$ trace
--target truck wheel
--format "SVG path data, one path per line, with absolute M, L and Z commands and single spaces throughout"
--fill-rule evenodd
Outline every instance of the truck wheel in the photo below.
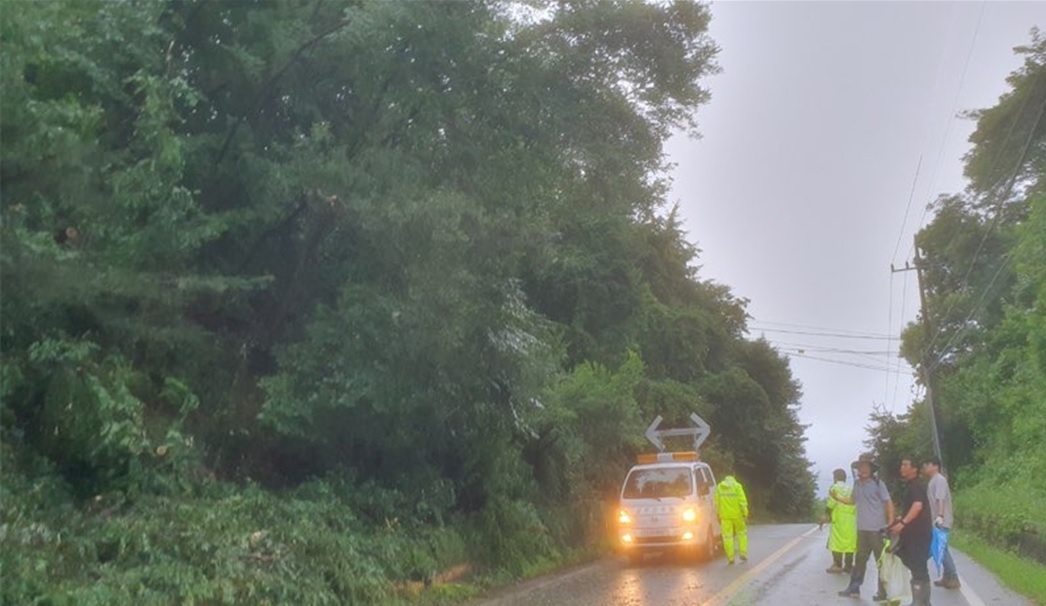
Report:
M 717 555 L 717 544 L 714 533 L 711 528 L 708 528 L 707 534 L 705 542 L 703 546 L 702 555 L 702 559 L 709 562 L 714 560 Z

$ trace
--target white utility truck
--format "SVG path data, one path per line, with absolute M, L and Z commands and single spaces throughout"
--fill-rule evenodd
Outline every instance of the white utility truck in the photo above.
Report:
M 661 452 L 639 455 L 637 464 L 630 469 L 621 488 L 617 524 L 618 547 L 633 562 L 641 561 L 647 553 L 675 550 L 687 555 L 709 560 L 716 556 L 721 546 L 721 532 L 714 499 L 716 480 L 710 467 L 700 460 L 698 448 L 708 436 L 709 426 L 694 413 L 690 417 L 695 427 L 675 429 L 658 429 L 663 417 L 658 416 L 645 434 Z M 664 437 L 694 437 L 694 450 L 680 452 L 665 452 Z

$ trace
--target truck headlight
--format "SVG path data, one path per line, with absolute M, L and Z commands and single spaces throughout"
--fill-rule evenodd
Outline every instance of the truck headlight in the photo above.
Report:
M 631 518 L 627 511 L 623 510 L 619 510 L 618 520 L 619 524 L 623 525 L 627 525 L 631 523 Z
M 683 511 L 682 515 L 682 519 L 686 522 L 692 522 L 696 521 L 697 517 L 695 510 L 692 508 L 688 508 Z

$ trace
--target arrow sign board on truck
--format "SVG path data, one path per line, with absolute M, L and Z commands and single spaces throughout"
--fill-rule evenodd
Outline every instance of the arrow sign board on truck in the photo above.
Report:
M 690 419 L 694 426 L 686 428 L 658 429 L 664 418 L 659 414 L 645 432 L 645 436 L 662 453 L 665 449 L 664 438 L 673 437 L 685 437 L 692 436 L 694 441 L 694 450 L 696 451 L 710 435 L 710 425 L 695 413 L 691 413 Z
M 662 416 L 658 415 L 646 431 L 645 435 L 649 441 L 655 445 L 659 451 L 664 451 L 664 444 L 660 438 L 661 432 L 658 428 L 663 420 Z

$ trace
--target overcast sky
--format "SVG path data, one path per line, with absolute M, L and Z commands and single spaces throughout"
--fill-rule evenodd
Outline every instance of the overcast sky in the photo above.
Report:
M 719 46 L 722 73 L 706 81 L 713 100 L 699 111 L 701 139 L 674 138 L 667 148 L 675 167 L 672 199 L 679 203 L 689 237 L 702 249 L 700 275 L 730 286 L 736 295 L 750 299 L 752 337 L 764 336 L 789 355 L 794 374 L 803 384 L 801 419 L 809 424 L 807 450 L 823 490 L 834 467 L 846 467 L 863 448 L 868 417 L 876 402 L 900 414 L 913 399 L 911 369 L 897 358 L 898 336 L 903 325 L 917 317 L 918 293 L 914 272 L 891 274 L 890 265 L 902 266 L 910 256 L 913 233 L 928 219 L 923 210 L 938 194 L 963 190 L 962 161 L 974 123 L 956 115 L 961 111 L 992 106 L 1006 87 L 1004 79 L 1020 62 L 1011 49 L 1028 42 L 1032 25 L 1046 26 L 1046 10 L 1042 3 L 964 2 L 889 3 L 885 2 L 714 2 L 710 33 Z M 862 334 L 850 339 L 798 333 Z M 913 203 L 904 220 L 914 182 Z

